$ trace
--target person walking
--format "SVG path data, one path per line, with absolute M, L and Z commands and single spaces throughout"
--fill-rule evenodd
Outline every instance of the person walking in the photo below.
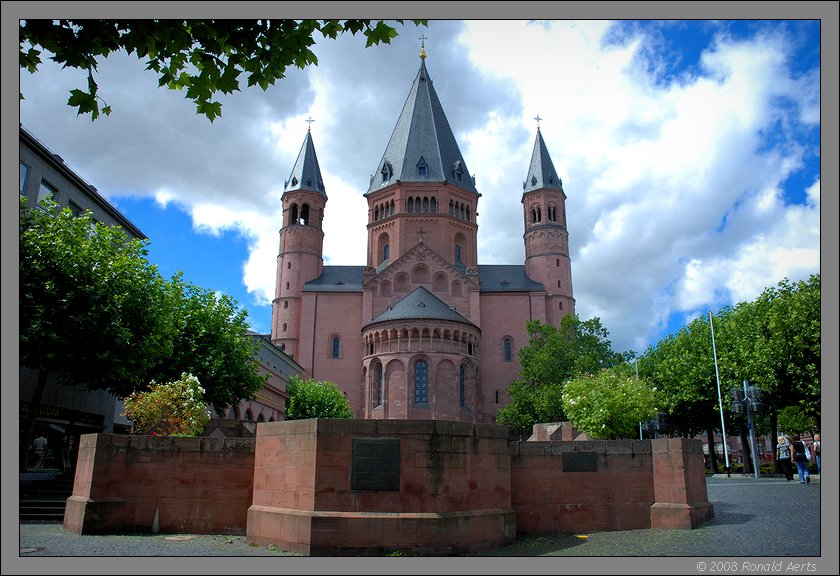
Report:
M 793 460 L 797 468 L 800 484 L 810 483 L 810 475 L 808 469 L 809 457 L 807 445 L 801 439 L 800 434 L 795 434 L 791 446 L 793 453 Z
M 48 442 L 47 438 L 40 434 L 33 442 L 32 447 L 36 456 L 36 460 L 34 466 L 34 470 L 42 470 L 46 454 L 46 450 Z
M 792 480 L 793 476 L 791 450 L 791 446 L 786 437 L 783 435 L 777 438 L 776 458 L 784 474 L 787 482 L 788 481 Z
M 820 455 L 821 449 L 820 434 L 815 434 L 813 438 L 813 442 L 811 447 L 811 451 L 816 462 L 818 476 L 821 476 L 821 459 Z

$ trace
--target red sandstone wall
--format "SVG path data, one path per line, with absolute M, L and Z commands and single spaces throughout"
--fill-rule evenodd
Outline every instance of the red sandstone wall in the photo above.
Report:
M 568 442 L 533 441 L 511 443 L 511 504 L 516 514 L 517 534 L 545 534 L 653 528 L 693 528 L 713 517 L 713 507 L 708 503 L 701 443 L 687 439 L 658 439 L 650 440 L 588 441 Z M 564 470 L 563 453 L 596 452 L 596 471 L 578 471 Z
M 252 499 L 252 482 L 254 466 L 254 439 L 239 438 L 171 437 L 135 435 L 88 434 L 81 436 L 73 494 L 67 501 L 64 522 L 65 530 L 81 534 L 135 532 L 243 534 L 246 527 L 247 509 Z
M 510 458 L 506 427 L 439 421 L 385 420 L 324 420 L 320 419 L 258 424 L 253 504 L 249 510 L 247 539 L 261 545 L 276 544 L 286 549 L 307 554 L 377 553 L 394 549 L 439 553 L 452 553 L 478 550 L 512 541 L 516 534 L 510 502 Z M 399 490 L 352 490 L 353 439 L 392 438 L 399 439 Z
M 512 506 L 516 513 L 518 534 L 553 534 L 559 532 L 586 532 L 602 530 L 622 530 L 650 528 L 650 507 L 654 500 L 650 441 L 626 441 L 547 442 L 536 441 L 511 443 L 511 480 Z M 592 452 L 597 453 L 597 472 L 563 472 L 563 453 Z

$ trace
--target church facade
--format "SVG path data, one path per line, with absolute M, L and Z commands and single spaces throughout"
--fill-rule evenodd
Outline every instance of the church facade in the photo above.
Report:
M 283 212 L 272 314 L 271 342 L 285 350 L 304 370 L 303 377 L 335 383 L 344 392 L 358 419 L 430 419 L 493 423 L 499 409 L 510 401 L 505 390 L 519 374 L 518 349 L 529 341 L 525 323 L 530 319 L 558 325 L 561 318 L 574 310 L 564 191 L 538 127 L 531 159 L 523 158 L 522 216 L 525 257 L 524 264 L 480 265 L 477 239 L 479 194 L 435 91 L 421 50 L 421 63 L 391 137 L 364 195 L 368 203 L 367 262 L 357 266 L 325 266 L 323 262 L 323 222 L 328 200 L 311 133 L 307 133 L 282 195 Z

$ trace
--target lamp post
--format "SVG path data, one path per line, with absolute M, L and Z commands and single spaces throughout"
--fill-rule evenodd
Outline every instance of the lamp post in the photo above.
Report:
M 756 479 L 760 476 L 757 448 L 753 418 L 753 412 L 758 411 L 761 406 L 761 390 L 756 386 L 749 386 L 747 380 L 743 380 L 743 392 L 737 388 L 732 388 L 732 395 L 734 399 L 732 407 L 735 412 L 740 413 L 742 410 L 746 412 L 750 439 L 750 448 L 752 456 L 754 475 Z
M 721 423 L 721 429 L 722 443 L 724 451 L 725 462 L 725 466 L 728 477 L 730 475 L 730 469 L 724 422 L 724 415 L 722 401 L 718 365 L 717 360 L 712 317 L 711 311 L 709 311 L 709 315 L 714 359 L 717 385 L 717 389 L 719 404 Z

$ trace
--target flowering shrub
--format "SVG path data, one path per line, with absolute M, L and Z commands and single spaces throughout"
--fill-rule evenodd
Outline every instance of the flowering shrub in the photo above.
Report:
M 133 393 L 124 399 L 124 409 L 122 416 L 133 421 L 135 432 L 143 434 L 193 436 L 201 433 L 211 416 L 203 400 L 204 390 L 195 376 L 184 372 L 180 380 L 169 383 L 151 383 L 148 390 Z

